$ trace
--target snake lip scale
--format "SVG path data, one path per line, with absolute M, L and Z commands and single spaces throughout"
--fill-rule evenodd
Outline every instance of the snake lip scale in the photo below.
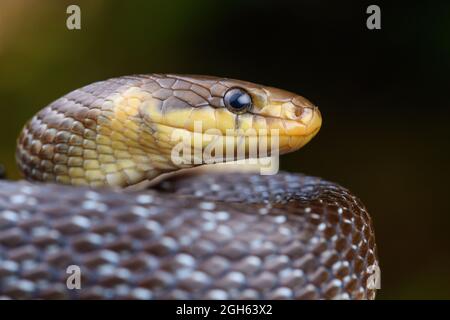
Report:
M 172 157 L 174 130 L 180 130 L 182 137 L 208 137 L 208 130 L 216 130 L 215 138 L 221 140 L 219 151 L 236 150 L 236 139 L 240 138 L 247 156 L 251 150 L 250 135 L 260 136 L 275 128 L 280 135 L 277 148 L 268 150 L 271 154 L 293 152 L 308 143 L 320 129 L 322 117 L 317 107 L 305 98 L 287 91 L 243 81 L 225 78 L 193 75 L 150 74 L 120 77 L 98 82 L 73 91 L 56 100 L 36 114 L 25 126 L 19 137 L 16 156 L 19 167 L 27 181 L 0 181 L 0 298 L 17 299 L 375 299 L 375 289 L 368 283 L 378 262 L 374 232 L 369 214 L 360 200 L 348 190 L 337 184 L 316 177 L 283 172 L 268 177 L 236 166 L 204 166 L 194 169 L 197 163 L 175 163 Z M 80 290 L 67 287 L 67 267 L 75 265 L 81 269 Z M 253 133 L 235 134 L 232 139 L 222 136 L 226 131 L 243 132 L 250 128 Z M 188 148 L 205 151 L 207 146 L 203 143 Z M 156 180 L 151 188 L 137 187 Z M 203 126 L 199 132 L 195 126 L 199 120 Z M 164 179 L 163 174 L 176 173 Z

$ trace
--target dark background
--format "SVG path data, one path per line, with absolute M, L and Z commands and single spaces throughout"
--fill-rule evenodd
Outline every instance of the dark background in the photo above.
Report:
M 185 1 L 76 1 L 0 0 L 0 163 L 5 164 L 9 178 L 20 178 L 14 162 L 15 140 L 26 120 L 49 102 L 74 89 L 95 81 L 126 74 L 160 72 L 208 74 L 241 79 L 282 88 L 302 94 L 320 107 L 324 120 L 322 131 L 308 146 L 298 152 L 282 157 L 282 169 L 321 176 L 350 188 L 367 206 L 375 224 L 382 274 L 382 286 L 377 298 L 450 298 L 450 249 L 449 141 L 450 7 L 450 2 L 415 2 L 297 1 L 219 1 L 207 0 Z M 66 27 L 66 7 L 70 4 L 79 4 L 82 12 L 82 30 L 69 32 Z M 366 8 L 370 3 L 381 6 L 382 30 L 366 29 Z

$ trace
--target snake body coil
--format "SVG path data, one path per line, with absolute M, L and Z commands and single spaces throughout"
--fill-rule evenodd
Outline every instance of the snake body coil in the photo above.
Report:
M 26 125 L 19 139 L 17 154 L 18 163 L 26 179 L 75 185 L 35 184 L 24 182 L 0 182 L 0 298 L 92 298 L 255 299 L 270 298 L 293 299 L 373 299 L 376 291 L 367 282 L 378 265 L 373 231 L 369 215 L 359 200 L 344 188 L 321 179 L 296 174 L 280 173 L 274 176 L 261 176 L 253 173 L 205 172 L 188 173 L 164 180 L 150 190 L 124 192 L 105 187 L 126 187 L 158 176 L 163 173 L 203 164 L 205 160 L 178 163 L 174 161 L 173 151 L 179 141 L 173 139 L 175 131 L 183 137 L 183 150 L 206 152 L 210 140 L 222 142 L 213 154 L 234 152 L 231 160 L 239 160 L 238 146 L 243 146 L 244 156 L 252 152 L 252 140 L 262 147 L 261 137 L 268 136 L 272 142 L 276 135 L 269 130 L 276 129 L 277 147 L 269 149 L 268 154 L 292 152 L 306 144 L 320 129 L 321 117 L 316 107 L 304 98 L 286 91 L 236 80 L 201 76 L 159 75 L 141 75 L 112 79 L 87 86 L 58 99 L 40 112 Z M 66 285 L 68 266 L 81 268 L 81 290 L 69 290 Z M 201 138 L 200 144 L 189 144 L 196 136 Z

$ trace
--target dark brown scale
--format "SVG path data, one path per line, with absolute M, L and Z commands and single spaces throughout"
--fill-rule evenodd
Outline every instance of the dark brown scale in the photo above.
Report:
M 84 299 L 120 298 L 143 299 L 310 299 L 324 298 L 373 299 L 376 291 L 367 287 L 370 265 L 377 264 L 376 251 L 372 226 L 366 210 L 354 196 L 340 186 L 312 177 L 283 173 L 273 176 L 207 173 L 173 178 L 148 191 L 129 193 L 52 185 L 35 185 L 22 182 L 0 182 L 0 298 Z M 82 290 L 68 290 L 65 286 L 67 277 L 66 268 L 73 264 L 80 266 L 82 271 Z M 345 218 L 356 222 L 350 228 L 344 222 Z

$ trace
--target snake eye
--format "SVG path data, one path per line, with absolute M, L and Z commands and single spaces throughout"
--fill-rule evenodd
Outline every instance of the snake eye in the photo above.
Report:
M 240 88 L 231 88 L 225 93 L 224 98 L 224 103 L 227 108 L 232 112 L 240 114 L 245 112 L 250 109 L 252 105 L 252 101 L 250 95 L 244 90 Z

